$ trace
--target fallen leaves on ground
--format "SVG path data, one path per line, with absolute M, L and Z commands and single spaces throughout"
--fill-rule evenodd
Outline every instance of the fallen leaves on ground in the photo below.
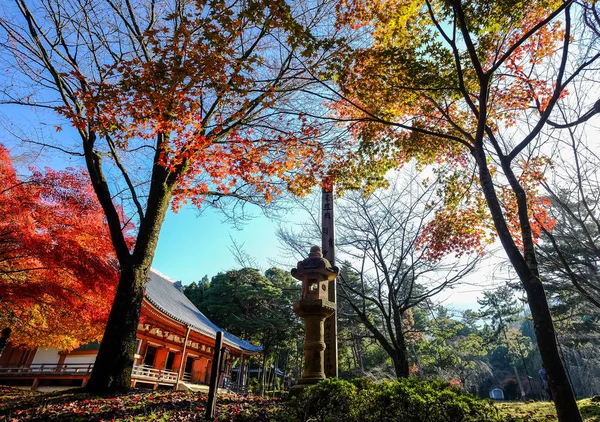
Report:
M 148 421 L 205 421 L 206 397 L 203 393 L 171 391 L 154 391 L 134 390 L 126 394 L 110 396 L 91 396 L 79 390 L 70 390 L 52 393 L 35 393 L 8 387 L 0 387 L 0 420 L 7 421 Z M 230 394 L 218 396 L 215 421 L 224 422 L 257 422 L 270 420 L 272 415 L 278 411 L 278 400 L 251 396 L 243 396 Z

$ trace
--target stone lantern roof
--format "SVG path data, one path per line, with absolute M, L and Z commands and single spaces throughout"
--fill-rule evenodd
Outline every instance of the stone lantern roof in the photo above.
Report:
M 331 280 L 336 278 L 339 271 L 338 267 L 334 266 L 325 258 L 323 256 L 321 248 L 317 246 L 313 246 L 310 250 L 309 257 L 297 263 L 297 267 L 291 270 L 292 276 L 301 280 L 306 273 L 321 273 L 324 277 L 323 279 Z

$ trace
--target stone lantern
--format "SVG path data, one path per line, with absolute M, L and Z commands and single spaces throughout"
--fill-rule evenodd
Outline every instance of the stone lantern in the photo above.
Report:
M 329 301 L 329 281 L 335 279 L 339 271 L 337 267 L 331 265 L 329 261 L 323 257 L 320 246 L 312 246 L 308 259 L 298 262 L 297 267 L 291 270 L 291 275 L 302 282 L 302 292 L 301 299 L 294 306 L 294 312 L 305 321 L 305 331 L 304 354 L 305 354 L 303 375 L 293 389 L 301 389 L 309 385 L 314 384 L 326 378 L 324 370 L 324 352 L 326 345 L 324 339 L 324 320 L 336 310 L 336 303 Z

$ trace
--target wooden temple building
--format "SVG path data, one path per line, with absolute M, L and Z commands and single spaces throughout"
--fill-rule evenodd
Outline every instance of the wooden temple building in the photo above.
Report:
M 152 269 L 142 306 L 141 316 L 137 332 L 137 347 L 132 374 L 132 386 L 187 388 L 194 389 L 194 385 L 209 385 L 216 335 L 217 331 L 224 331 L 224 346 L 229 351 L 222 384 L 230 380 L 232 360 L 238 358 L 239 365 L 235 372 L 239 373 L 235 385 L 243 386 L 247 369 L 245 363 L 247 357 L 260 353 L 263 349 L 222 330 L 201 313 L 182 292 L 181 284 Z M 9 344 L 0 357 L 0 384 L 29 386 L 33 389 L 43 386 L 85 386 L 90 376 L 98 349 L 98 344 L 88 344 L 72 351 L 62 351 L 56 348 L 29 350 L 14 348 Z

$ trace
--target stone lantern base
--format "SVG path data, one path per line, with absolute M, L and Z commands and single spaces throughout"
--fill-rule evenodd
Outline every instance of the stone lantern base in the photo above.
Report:
M 335 303 L 322 299 L 315 300 L 305 299 L 300 299 L 294 306 L 294 312 L 299 316 L 303 318 L 305 322 L 305 340 L 304 345 L 305 361 L 303 375 L 295 386 L 291 387 L 290 392 L 294 395 L 309 386 L 327 378 L 324 371 L 324 353 L 326 346 L 324 339 L 324 320 L 335 311 Z

